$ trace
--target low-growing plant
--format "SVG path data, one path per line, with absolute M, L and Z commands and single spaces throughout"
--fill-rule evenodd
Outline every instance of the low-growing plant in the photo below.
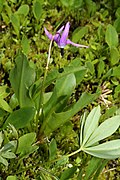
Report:
M 119 41 L 120 23 L 120 0 L 107 1 L 77 0 L 62 0 L 58 1 L 54 0 L 34 0 L 24 1 L 18 0 L 0 0 L 0 49 L 0 141 L 0 179 L 38 179 L 47 180 L 58 179 L 63 180 L 68 179 L 72 180 L 91 179 L 119 179 L 120 147 L 119 131 L 120 119 L 120 111 L 119 107 L 120 93 L 120 87 L 119 83 L 120 77 L 120 67 L 119 63 L 120 57 Z M 71 24 L 70 39 L 68 37 L 70 24 Z M 47 48 L 50 39 L 49 51 L 47 56 Z M 64 25 L 65 21 L 71 21 Z M 44 30 L 47 37 L 44 36 Z
M 68 22 L 65 27 L 64 26 L 54 35 L 50 34 L 45 28 L 45 32 L 51 41 L 50 42 L 48 57 L 44 72 L 45 73 L 38 78 L 36 74 L 36 69 L 31 66 L 26 56 L 23 52 L 19 51 L 15 60 L 15 65 L 11 71 L 9 77 L 12 88 L 9 91 L 13 94 L 9 98 L 9 103 L 6 102 L 5 98 L 8 98 L 9 93 L 6 93 L 6 87 L 4 86 L 0 88 L 1 94 L 1 121 L 0 144 L 0 156 L 1 178 L 14 179 L 19 179 L 21 174 L 23 179 L 25 179 L 29 173 L 29 178 L 33 178 L 45 180 L 46 179 L 58 179 L 63 180 L 72 178 L 81 179 L 85 177 L 86 180 L 92 177 L 97 178 L 109 159 L 115 159 L 120 157 L 120 139 L 110 140 L 111 135 L 120 127 L 120 115 L 116 115 L 104 121 L 99 125 L 99 120 L 101 115 L 100 110 L 100 106 L 95 106 L 91 111 L 87 117 L 85 112 L 80 120 L 80 129 L 77 146 L 77 149 L 70 153 L 66 153 L 57 151 L 57 143 L 55 137 L 57 134 L 57 130 L 66 124 L 77 113 L 99 97 L 100 93 L 98 89 L 94 94 L 87 92 L 82 93 L 78 101 L 76 102 L 70 102 L 71 97 L 75 90 L 76 86 L 80 84 L 87 72 L 87 68 L 80 65 L 79 59 L 75 60 L 62 69 L 62 72 L 55 68 L 50 71 L 49 70 L 51 50 L 53 41 L 57 43 L 60 48 L 64 48 L 65 45 L 70 44 L 74 45 L 78 47 L 83 46 L 83 45 L 76 44 L 67 39 L 70 26 Z M 64 166 L 64 173 L 59 167 Z M 86 169 L 86 161 L 90 163 Z M 77 155 L 76 162 L 72 159 Z M 69 162 L 74 162 L 73 165 Z M 56 170 L 59 169 L 60 173 Z M 30 164 L 32 160 L 32 166 Z M 109 45 L 108 39 L 107 41 Z

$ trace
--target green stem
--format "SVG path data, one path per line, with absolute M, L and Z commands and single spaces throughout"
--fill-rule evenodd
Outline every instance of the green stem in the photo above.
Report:
M 64 156 L 65 158 L 70 157 L 82 151 L 81 147 L 80 149 L 79 149 L 75 151 L 70 154 L 62 156 L 63 159 Z M 57 161 L 61 160 L 61 157 L 56 159 L 51 161 L 51 163 L 53 163 Z
M 73 152 L 72 153 L 67 155 L 67 157 L 70 157 L 80 152 L 81 150 L 82 152 L 81 148 Z
M 48 56 L 47 63 L 45 69 L 44 75 L 42 83 L 41 92 L 40 90 L 39 104 L 38 111 L 36 117 L 36 133 L 38 133 L 38 126 L 39 118 L 43 119 L 42 118 L 43 112 L 43 99 L 45 88 L 45 83 L 48 71 L 49 64 L 50 62 L 50 58 L 51 50 L 52 46 L 53 38 L 52 39 L 50 42 Z

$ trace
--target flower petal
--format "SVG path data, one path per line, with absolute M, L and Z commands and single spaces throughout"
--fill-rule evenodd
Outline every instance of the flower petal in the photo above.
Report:
M 77 47 L 81 47 L 82 49 L 82 47 L 87 48 L 89 48 L 89 46 L 78 44 L 75 43 L 68 39 L 67 42 L 67 44 L 70 44 Z
M 60 47 L 64 47 L 67 43 L 67 38 L 69 33 L 70 23 L 68 21 L 63 32 L 60 39 Z
M 51 40 L 52 40 L 53 36 L 52 34 L 48 32 L 46 28 L 44 28 L 45 33 L 47 37 Z
M 64 26 L 62 26 L 56 33 L 54 37 L 54 41 L 58 44 L 59 44 L 60 38 L 61 35 L 60 35 L 64 28 Z

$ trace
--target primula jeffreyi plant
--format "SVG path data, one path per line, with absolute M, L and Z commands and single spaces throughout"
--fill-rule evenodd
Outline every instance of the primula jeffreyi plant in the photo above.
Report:
M 71 44 L 77 47 L 83 47 L 88 48 L 88 46 L 78 44 L 74 43 L 68 39 L 68 36 L 70 25 L 69 21 L 64 28 L 64 25 L 59 29 L 55 35 L 50 34 L 45 28 L 45 33 L 51 41 L 50 43 L 47 64 L 45 69 L 44 76 L 36 80 L 36 74 L 35 69 L 31 68 L 28 60 L 26 56 L 21 52 L 19 52 L 16 58 L 15 63 L 15 67 L 11 70 L 10 75 L 10 80 L 14 93 L 10 100 L 12 105 L 13 98 L 18 103 L 15 103 L 11 110 L 8 117 L 3 121 L 2 128 L 4 131 L 8 125 L 11 127 L 14 136 L 14 140 L 6 144 L 3 143 L 3 133 L 0 133 L 0 162 L 9 168 L 9 165 L 6 158 L 11 158 L 15 159 L 15 165 L 17 162 L 17 167 L 19 167 L 23 159 L 27 158 L 31 154 L 37 152 L 37 150 L 41 148 L 41 143 L 46 143 L 45 139 L 47 138 L 50 139 L 51 134 L 57 129 L 64 125 L 68 121 L 79 111 L 85 107 L 98 97 L 99 97 L 99 92 L 94 93 L 96 94 L 91 94 L 87 92 L 82 93 L 82 94 L 78 101 L 70 105 L 68 105 L 69 100 L 76 87 L 83 79 L 86 73 L 86 68 L 80 66 L 79 59 L 75 60 L 65 67 L 62 73 L 59 73 L 57 68 L 49 72 L 48 69 L 50 62 L 50 57 L 52 42 L 55 41 L 60 48 L 64 48 L 67 44 Z M 114 159 L 120 157 L 120 139 L 109 141 L 99 144 L 99 140 L 100 141 L 112 135 L 118 128 L 120 124 L 120 116 L 118 115 L 110 118 L 99 125 L 100 113 L 100 106 L 96 106 L 90 113 L 86 119 L 85 113 L 81 121 L 80 120 L 81 125 L 80 134 L 80 144 L 78 150 L 69 154 L 63 156 L 66 158 L 68 158 L 78 153 L 83 151 L 95 157 L 99 158 L 110 159 Z M 52 152 L 56 152 L 57 148 L 55 140 L 53 140 L 54 146 L 50 144 L 49 151 Z M 43 168 L 41 167 L 40 169 L 43 173 L 48 174 L 55 179 L 59 179 L 53 175 Z M 54 153 L 51 161 L 55 162 L 63 158 L 61 155 L 58 159 Z M 46 93 L 46 88 L 52 84 L 54 84 L 54 89 Z M 22 128 L 25 133 L 19 137 L 18 130 L 20 131 Z M 38 164 L 34 167 L 42 166 L 43 162 L 40 165 L 40 160 Z M 77 170 L 75 166 L 74 174 Z M 16 169 L 16 174 L 20 174 L 17 171 Z M 63 176 L 61 172 L 61 180 Z M 11 168 L 8 172 L 12 171 Z

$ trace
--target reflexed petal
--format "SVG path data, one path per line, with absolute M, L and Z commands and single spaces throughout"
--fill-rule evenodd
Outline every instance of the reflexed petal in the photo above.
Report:
M 61 33 L 63 31 L 64 27 L 63 25 L 57 32 L 57 33 Z
M 46 28 L 44 28 L 45 33 L 47 37 L 51 40 L 52 40 L 53 36 L 52 34 L 48 32 Z
M 67 43 L 68 34 L 69 34 L 70 23 L 68 21 L 63 32 L 60 39 L 60 47 L 64 47 Z
M 74 46 L 79 47 L 89 48 L 89 46 L 78 44 L 75 43 L 68 39 L 66 44 L 70 44 Z
M 64 26 L 62 26 L 56 33 L 54 37 L 54 40 L 58 45 L 60 40 L 61 35 L 60 35 L 64 28 Z

